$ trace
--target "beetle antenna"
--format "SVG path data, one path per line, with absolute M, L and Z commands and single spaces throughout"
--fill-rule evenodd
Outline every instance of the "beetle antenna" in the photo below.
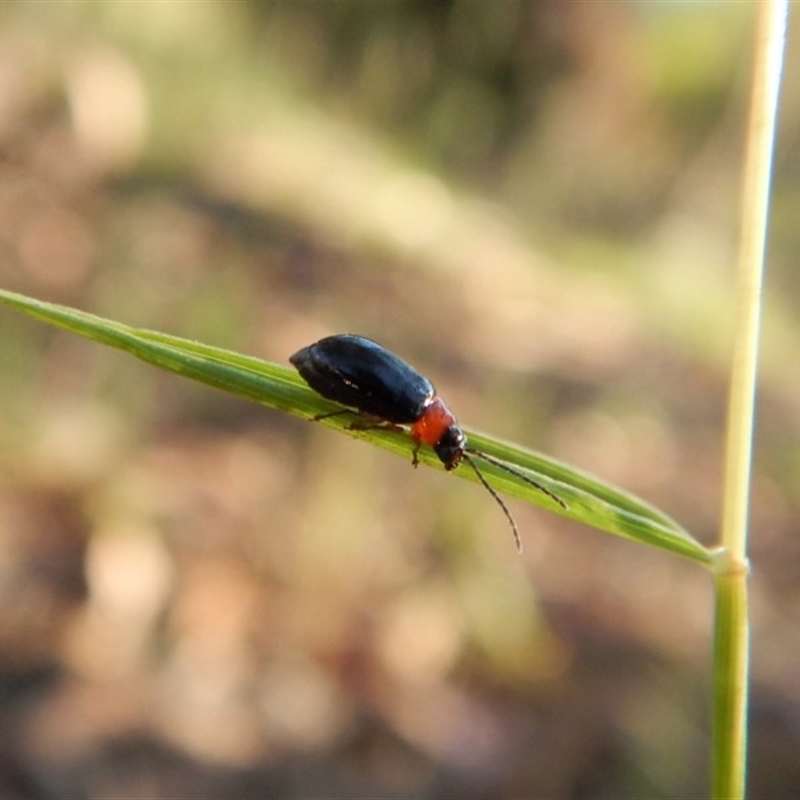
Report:
M 544 494 L 564 509 L 568 510 L 567 504 L 557 495 L 541 484 L 535 481 L 516 469 L 502 461 L 481 451 L 468 448 L 468 452 L 485 460 L 503 470 L 521 479 Z
M 473 470 L 482 484 L 488 491 L 502 509 L 510 524 L 518 552 L 522 553 L 522 543 L 516 523 L 513 517 L 505 503 L 497 492 L 488 482 L 473 460 L 465 451 L 463 458 L 470 466 Z

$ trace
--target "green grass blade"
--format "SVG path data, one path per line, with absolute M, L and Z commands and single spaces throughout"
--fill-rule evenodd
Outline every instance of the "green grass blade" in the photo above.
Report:
M 678 554 L 710 566 L 711 554 L 676 522 L 653 506 L 627 492 L 547 456 L 467 430 L 472 446 L 512 465 L 559 496 L 568 505 L 568 510 L 561 509 L 524 482 L 489 464 L 481 464 L 481 468 L 490 476 L 492 484 L 501 491 L 549 508 L 570 518 L 601 530 Z
M 746 574 L 738 573 L 718 575 L 715 579 L 716 607 L 715 612 L 713 685 L 714 691 L 712 797 L 727 800 L 744 797 L 747 760 L 747 732 L 749 653 L 750 638 Z
M 149 363 L 262 404 L 306 419 L 335 410 L 339 407 L 314 393 L 291 368 L 174 336 L 136 328 L 63 306 L 40 301 L 0 289 L 0 301 L 32 316 L 81 336 L 124 350 Z M 649 505 L 622 491 L 544 456 L 465 429 L 473 447 L 503 461 L 552 491 L 567 504 L 564 510 L 544 494 L 523 480 L 488 462 L 480 461 L 480 467 L 492 485 L 497 489 L 605 531 L 669 551 L 709 565 L 710 553 L 674 521 Z M 347 430 L 352 417 L 340 415 L 321 420 L 321 424 L 369 441 L 385 449 L 410 457 L 410 441 L 406 433 L 381 429 L 358 431 Z M 436 468 L 442 468 L 433 451 L 426 447 L 420 453 L 420 462 Z M 474 472 L 462 468 L 453 474 L 476 482 Z

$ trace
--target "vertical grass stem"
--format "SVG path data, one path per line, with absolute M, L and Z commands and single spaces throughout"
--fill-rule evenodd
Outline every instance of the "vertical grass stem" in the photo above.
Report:
M 743 192 L 734 347 L 729 397 L 724 480 L 720 558 L 715 577 L 716 603 L 714 654 L 714 715 L 712 796 L 720 800 L 743 799 L 745 790 L 749 639 L 747 581 L 747 540 L 750 478 L 760 326 L 762 288 L 768 218 L 771 171 L 788 6 L 786 0 L 769 0 L 759 3 L 752 98 L 748 130 Z

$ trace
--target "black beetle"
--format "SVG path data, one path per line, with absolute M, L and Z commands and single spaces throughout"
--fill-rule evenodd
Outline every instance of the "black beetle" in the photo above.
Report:
M 413 465 L 418 465 L 417 453 L 423 443 L 431 445 L 447 471 L 454 469 L 464 460 L 470 465 L 483 485 L 500 505 L 511 525 L 517 547 L 521 551 L 521 543 L 516 523 L 504 502 L 489 484 L 470 456 L 477 456 L 519 477 L 542 492 L 564 509 L 567 505 L 554 493 L 503 462 L 467 446 L 467 438 L 454 416 L 436 392 L 432 383 L 403 360 L 372 340 L 355 334 L 340 334 L 327 337 L 296 352 L 288 359 L 312 389 L 327 399 L 340 403 L 348 408 L 335 413 L 357 413 L 378 426 L 382 423 L 397 426 L 408 425 L 413 446 Z M 354 423 L 353 428 L 364 428 L 364 424 Z

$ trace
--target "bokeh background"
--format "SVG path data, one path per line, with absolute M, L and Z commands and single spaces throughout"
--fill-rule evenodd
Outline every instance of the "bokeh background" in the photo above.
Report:
M 277 361 L 324 334 L 352 330 L 378 339 L 429 375 L 464 423 L 552 454 L 657 503 L 708 544 L 716 540 L 739 194 L 755 4 L 642 2 L 208 2 L 19 2 L 0 5 L 0 281 L 3 287 Z M 518 557 L 501 511 L 479 487 L 201 386 L 0 308 L 0 795 L 4 798 L 688 798 L 708 789 L 711 598 L 709 579 L 697 566 L 511 501 L 526 547 Z M 751 796 L 788 799 L 800 794 L 800 474 L 797 253 L 800 248 L 800 73 L 797 18 L 792 22 L 778 146 L 753 501 L 753 663 Z

